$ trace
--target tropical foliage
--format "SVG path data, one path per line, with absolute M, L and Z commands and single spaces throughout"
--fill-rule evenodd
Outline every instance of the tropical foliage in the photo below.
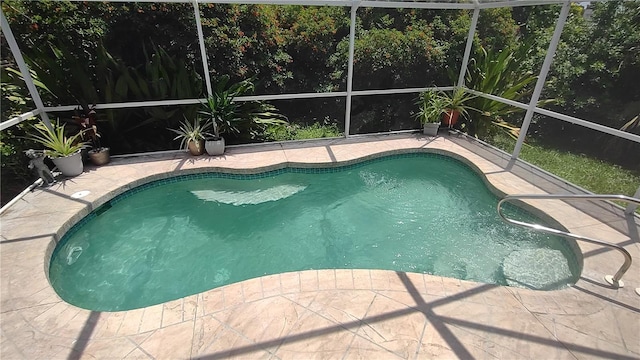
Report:
M 530 85 L 536 81 L 537 77 L 527 68 L 522 60 L 526 58 L 531 50 L 531 44 L 524 44 L 513 50 L 487 51 L 484 47 L 480 47 L 474 58 L 470 59 L 466 75 L 466 85 L 471 89 L 511 100 L 523 102 L 530 93 L 532 89 Z M 512 136 L 518 136 L 519 120 L 512 115 L 522 112 L 521 108 L 514 107 L 501 102 L 478 96 L 468 101 L 469 106 L 477 113 L 467 121 L 465 130 L 472 135 L 486 139 L 497 130 L 505 130 Z M 546 100 L 539 102 L 540 106 L 550 101 Z
M 415 115 L 416 119 L 422 124 L 431 123 L 438 123 L 442 120 L 442 115 L 445 114 L 448 102 L 448 98 L 441 93 L 434 90 L 430 90 L 420 94 L 416 101 L 416 105 L 418 106 L 418 110 Z
M 209 136 L 213 136 L 207 131 L 211 128 L 211 122 L 206 122 L 202 125 L 198 119 L 196 119 L 192 122 L 190 122 L 186 119 L 181 122 L 178 129 L 167 129 L 178 135 L 172 140 L 181 140 L 180 148 L 187 149 L 190 142 L 198 143 L 202 140 Z
M 221 134 L 227 133 L 233 136 L 249 135 L 253 139 L 265 130 L 266 126 L 286 124 L 285 117 L 278 113 L 276 108 L 264 102 L 258 101 L 235 101 L 236 97 L 253 94 L 255 87 L 254 83 L 252 79 L 247 79 L 237 83 L 229 84 L 230 76 L 224 75 L 217 82 L 214 87 L 212 96 L 207 99 L 199 113 L 209 122 L 213 125 L 214 136 L 217 140 Z
M 44 123 L 38 122 L 33 127 L 34 132 L 30 135 L 30 139 L 46 147 L 46 155 L 53 158 L 70 156 L 76 153 L 85 147 L 85 143 L 80 141 L 82 133 L 77 133 L 74 135 L 67 136 L 65 133 L 65 126 L 58 123 L 52 124 L 51 128 L 47 127 Z

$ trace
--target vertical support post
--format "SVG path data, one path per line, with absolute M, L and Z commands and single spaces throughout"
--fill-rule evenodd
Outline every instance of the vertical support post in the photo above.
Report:
M 550 44 L 533 92 L 530 102 L 523 120 L 523 123 L 520 129 L 520 133 L 513 152 L 511 158 L 513 160 L 517 159 L 521 150 L 525 138 L 536 106 L 538 102 L 555 54 L 563 29 L 567 19 L 570 7 L 570 1 L 565 1 L 561 10 Z
M 462 62 L 458 80 L 457 87 L 461 87 L 465 86 L 465 77 L 469 59 L 472 48 L 475 33 L 480 12 L 480 9 L 476 3 L 476 7 L 473 14 L 468 35 L 466 46 Z
M 345 121 L 344 127 L 345 131 L 345 137 L 349 137 L 350 133 L 350 124 L 351 112 L 352 96 L 353 68 L 355 45 L 356 19 L 356 15 L 358 6 L 361 1 L 353 1 L 351 8 L 350 26 L 349 45 L 348 70 L 347 75 L 347 94 L 346 98 Z
M 202 60 L 204 74 L 207 90 L 208 97 L 211 97 L 213 95 L 211 82 L 208 65 L 208 60 L 205 45 L 199 9 L 199 5 L 197 0 L 193 0 L 194 12 L 199 42 Z
M 638 208 L 638 204 L 633 203 L 629 203 L 626 208 L 624 212 L 626 213 L 624 214 L 631 214 Z M 640 185 L 633 196 L 635 198 L 640 199 Z
M 53 129 L 47 113 L 45 112 L 44 105 L 31 76 L 31 75 L 22 55 L 8 22 L 1 8 L 0 9 L 0 25 L 18 67 L 22 75 L 28 90 L 36 107 L 40 112 L 39 114 L 43 123 L 50 129 Z

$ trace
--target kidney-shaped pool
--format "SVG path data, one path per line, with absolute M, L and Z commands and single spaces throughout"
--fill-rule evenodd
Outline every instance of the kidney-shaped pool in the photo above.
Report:
M 564 239 L 528 231 L 501 222 L 496 211 L 497 199 L 473 170 L 458 160 L 437 154 L 412 153 L 382 157 L 342 167 L 306 169 L 290 168 L 249 175 L 210 173 L 186 175 L 155 181 L 125 192 L 94 211 L 68 231 L 55 249 L 50 262 L 50 283 L 65 301 L 86 309 L 102 311 L 128 310 L 165 302 L 243 280 L 270 274 L 311 269 L 379 269 L 424 273 L 480 282 L 548 290 L 562 288 L 576 281 L 582 266 L 575 245 Z M 519 208 L 507 207 L 507 214 L 542 224 L 540 219 Z

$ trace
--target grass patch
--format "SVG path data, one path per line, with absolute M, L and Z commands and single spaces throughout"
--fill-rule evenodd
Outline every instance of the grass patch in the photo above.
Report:
M 342 132 L 339 131 L 336 124 L 325 124 L 315 123 L 309 126 L 304 126 L 296 124 L 276 125 L 269 126 L 265 132 L 266 138 L 270 141 L 303 140 L 308 139 L 314 139 L 330 137 L 338 137 L 342 136 Z
M 602 160 L 589 157 L 583 154 L 577 154 L 546 147 L 534 141 L 529 141 L 521 150 L 520 158 L 526 161 L 596 194 L 620 194 L 632 197 L 640 184 L 640 173 L 622 167 Z M 497 135 L 492 139 L 491 144 L 503 150 L 511 152 L 515 144 L 515 140 L 505 135 Z M 640 212 L 640 207 L 636 212 Z

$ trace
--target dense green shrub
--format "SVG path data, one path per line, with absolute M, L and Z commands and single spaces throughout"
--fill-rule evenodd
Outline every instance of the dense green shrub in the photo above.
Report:
M 306 126 L 297 124 L 273 125 L 266 128 L 265 135 L 265 140 L 270 141 L 302 140 L 309 139 L 313 139 L 342 136 L 342 133 L 338 129 L 336 124 L 330 124 L 327 118 L 324 124 L 318 123 L 313 123 L 312 125 Z
M 334 68 L 329 62 L 329 58 L 335 53 L 339 41 L 348 36 L 349 28 L 349 15 L 348 8 L 336 7 L 283 6 L 279 8 L 281 19 L 280 25 L 284 30 L 287 52 L 291 57 L 291 61 L 288 65 L 293 77 L 285 81 L 281 91 L 289 92 L 332 91 L 346 88 L 346 76 L 331 77 Z
M 202 24 L 205 37 L 205 44 L 210 63 L 210 72 L 215 76 L 230 75 L 232 81 L 237 82 L 247 78 L 255 77 L 262 80 L 257 85 L 261 91 L 272 88 L 282 86 L 285 80 L 293 77 L 287 65 L 291 62 L 291 56 L 285 52 L 285 35 L 279 24 L 278 13 L 275 6 L 259 5 L 214 4 L 201 5 Z

